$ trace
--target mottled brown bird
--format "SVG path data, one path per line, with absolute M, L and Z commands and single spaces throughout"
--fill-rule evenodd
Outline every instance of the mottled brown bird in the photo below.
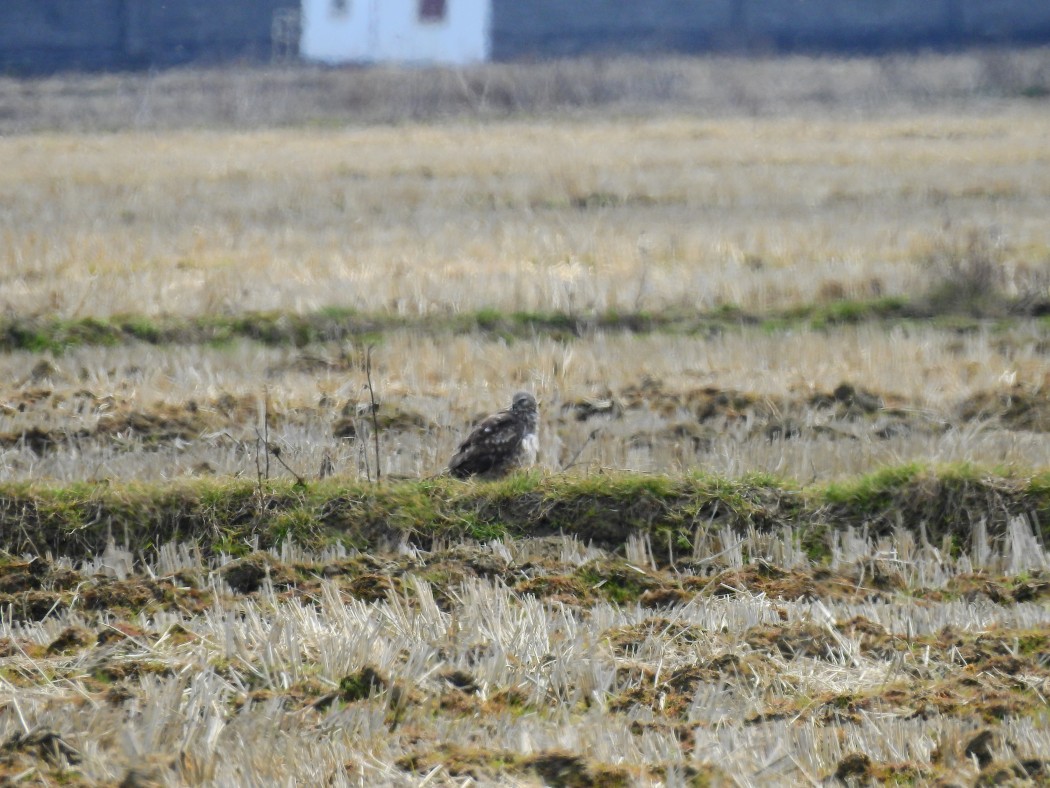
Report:
M 510 408 L 498 412 L 483 419 L 460 444 L 448 467 L 452 476 L 459 478 L 474 476 L 489 479 L 502 477 L 516 468 L 528 466 L 535 462 L 538 450 L 538 409 L 536 400 L 532 394 L 523 391 L 514 395 Z

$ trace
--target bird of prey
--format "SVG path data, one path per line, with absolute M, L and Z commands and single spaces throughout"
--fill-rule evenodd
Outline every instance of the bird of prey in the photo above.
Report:
M 473 476 L 488 479 L 504 476 L 515 468 L 528 466 L 535 462 L 538 449 L 538 410 L 536 400 L 532 394 L 523 391 L 514 395 L 510 408 L 502 410 L 483 419 L 460 444 L 456 452 L 449 462 L 448 468 L 452 476 L 462 478 Z

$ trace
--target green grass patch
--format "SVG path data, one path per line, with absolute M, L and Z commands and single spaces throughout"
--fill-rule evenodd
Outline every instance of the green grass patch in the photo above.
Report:
M 877 512 L 892 505 L 894 497 L 900 494 L 901 490 L 911 488 L 916 480 L 921 476 L 925 469 L 921 464 L 913 463 L 886 468 L 842 482 L 832 483 L 825 488 L 824 494 L 829 503 L 835 504 L 866 512 Z
M 822 328 L 836 325 L 851 324 L 908 317 L 908 301 L 901 297 L 887 297 L 873 300 L 846 300 L 836 301 L 829 304 L 811 308 L 810 323 L 815 328 Z
M 411 330 L 432 334 L 482 333 L 509 340 L 543 335 L 567 341 L 593 330 L 639 333 L 658 332 L 685 335 L 702 335 L 748 325 L 759 325 L 770 332 L 873 322 L 905 323 L 912 320 L 930 321 L 951 330 L 970 330 L 990 322 L 979 314 L 962 313 L 953 308 L 940 310 L 934 301 L 888 297 L 868 300 L 846 300 L 751 315 L 730 304 L 707 312 L 676 310 L 586 313 L 544 312 L 504 312 L 493 307 L 456 315 L 437 314 L 411 318 L 383 312 L 368 314 L 333 305 L 310 313 L 274 312 L 249 312 L 233 316 L 207 315 L 188 318 L 168 316 L 119 315 L 106 319 L 92 317 L 74 320 L 40 317 L 11 317 L 0 323 L 0 351 L 61 352 L 73 347 L 138 342 L 187 345 L 198 344 L 220 346 L 241 338 L 273 346 L 291 345 L 301 347 L 312 343 L 353 340 L 364 343 L 377 342 L 386 331 Z M 1022 320 L 1050 333 L 1050 321 L 1008 311 L 993 319 L 1006 328 Z
M 263 548 L 290 540 L 312 549 L 338 542 L 366 550 L 405 541 L 425 547 L 459 538 L 486 541 L 503 537 L 575 534 L 583 541 L 619 550 L 633 534 L 648 534 L 656 558 L 687 555 L 697 535 L 710 528 L 795 529 L 806 552 L 817 561 L 827 556 L 828 534 L 843 527 L 866 527 L 870 533 L 887 533 L 898 527 L 924 529 L 931 540 L 947 538 L 965 547 L 973 526 L 983 519 L 992 534 L 1017 516 L 1031 516 L 1034 522 L 1050 523 L 1050 474 L 1027 477 L 1000 475 L 966 465 L 926 466 L 911 464 L 889 468 L 844 482 L 807 487 L 761 474 L 733 480 L 709 475 L 683 476 L 617 473 L 583 477 L 531 474 L 516 475 L 498 482 L 463 482 L 446 478 L 378 483 L 332 479 L 299 487 L 282 480 L 259 485 L 251 480 L 190 479 L 173 484 L 49 485 L 12 484 L 0 486 L 0 548 L 12 553 L 88 556 L 102 551 L 110 539 L 146 555 L 167 542 L 193 540 L 207 553 L 247 554 L 256 539 Z
M 161 342 L 164 336 L 161 326 L 149 318 L 142 316 L 130 315 L 116 320 L 120 330 L 125 336 L 129 336 L 137 340 L 155 344 Z

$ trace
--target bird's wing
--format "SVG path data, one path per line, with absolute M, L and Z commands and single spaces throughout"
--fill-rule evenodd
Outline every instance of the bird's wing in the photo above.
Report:
M 474 444 L 483 444 L 494 447 L 513 444 L 521 438 L 521 425 L 510 411 L 501 411 L 487 417 L 479 423 L 461 444 L 459 448 L 460 451 Z
M 501 460 L 509 452 L 513 450 L 522 437 L 523 425 L 508 411 L 503 411 L 484 418 L 461 443 L 449 464 L 450 469 L 455 470 L 461 468 L 471 473 L 484 472 Z

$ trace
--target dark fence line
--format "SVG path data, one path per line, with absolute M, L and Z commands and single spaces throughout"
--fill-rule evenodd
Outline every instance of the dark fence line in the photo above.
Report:
M 271 33 L 276 10 L 289 7 L 289 0 L 170 0 L 163 2 L 136 0 L 3 0 L 0 4 L 0 70 L 10 73 L 43 73 L 74 70 L 118 70 L 174 66 L 186 64 L 269 60 L 272 49 Z
M 507 60 L 594 54 L 672 52 L 680 53 L 813 51 L 838 52 L 881 51 L 927 47 L 949 48 L 977 44 L 1034 44 L 1050 42 L 1050 3 L 1031 0 L 699 0 L 650 0 L 641 4 L 617 0 L 492 0 L 491 29 L 493 59 Z M 164 67 L 186 64 L 269 60 L 276 51 L 286 55 L 286 41 L 273 41 L 278 20 L 298 8 L 294 0 L 185 0 L 4 0 L 0 5 L 0 71 L 10 73 L 45 73 L 69 70 L 116 70 Z
M 645 3 L 623 3 L 618 0 L 493 0 L 493 55 L 498 60 L 533 56 L 570 55 L 607 51 L 640 53 L 660 51 L 683 52 L 737 51 L 751 52 L 806 51 L 849 52 L 960 46 L 976 44 L 1029 44 L 1050 42 L 1050 3 L 1027 0 L 872 0 L 655 0 Z

